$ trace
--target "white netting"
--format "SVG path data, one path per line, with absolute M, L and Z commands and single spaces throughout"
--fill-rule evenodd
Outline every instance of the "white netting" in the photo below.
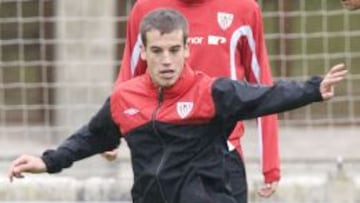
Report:
M 357 88 L 360 81 L 360 71 L 358 67 L 360 60 L 360 11 L 355 11 L 351 12 L 343 9 L 339 0 L 303 1 L 288 1 L 284 0 L 276 1 L 264 1 L 258 1 L 262 7 L 269 54 L 273 72 L 275 77 L 287 77 L 303 79 L 310 75 L 318 75 L 322 74 L 332 66 L 337 63 L 344 62 L 348 67 L 351 73 L 346 81 L 341 85 L 337 89 L 338 96 L 333 100 L 325 104 L 316 104 L 305 108 L 281 115 L 283 124 L 292 125 L 338 125 L 336 124 L 349 125 L 359 123 L 360 119 L 360 103 L 359 99 L 360 93 Z
M 0 69 L 0 135 L 17 135 L 48 134 L 52 136 L 57 134 L 66 135 L 88 119 L 99 107 L 109 94 L 119 66 L 119 59 L 123 48 L 125 25 L 128 11 L 131 6 L 131 1 L 110 1 L 82 0 L 76 1 L 66 0 L 62 1 L 40 0 L 1 0 L 0 5 L 0 56 L 1 60 Z

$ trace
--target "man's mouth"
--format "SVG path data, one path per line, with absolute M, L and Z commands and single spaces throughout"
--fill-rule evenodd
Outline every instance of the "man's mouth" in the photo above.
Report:
M 159 72 L 162 74 L 163 73 L 173 73 L 174 71 L 175 70 L 168 69 L 167 70 L 163 70 Z
M 160 73 L 161 77 L 166 78 L 170 78 L 174 76 L 172 75 L 176 72 L 174 70 L 166 69 L 168 70 L 164 70 L 160 71 Z

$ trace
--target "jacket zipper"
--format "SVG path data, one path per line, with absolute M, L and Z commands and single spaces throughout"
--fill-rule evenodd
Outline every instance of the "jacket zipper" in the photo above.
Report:
M 152 126 L 155 133 L 159 138 L 164 149 L 164 152 L 162 156 L 159 164 L 156 170 L 156 181 L 159 187 L 160 192 L 163 200 L 164 200 L 165 203 L 168 203 L 159 179 L 159 174 L 164 162 L 165 158 L 165 144 L 163 140 L 157 130 L 155 124 L 156 126 L 156 115 L 160 108 L 162 104 L 163 100 L 163 91 L 161 87 L 159 87 L 158 90 L 158 104 L 152 115 Z

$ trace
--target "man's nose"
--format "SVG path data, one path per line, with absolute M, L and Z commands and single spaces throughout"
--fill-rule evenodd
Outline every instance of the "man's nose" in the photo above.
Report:
M 170 63 L 171 61 L 171 56 L 170 52 L 165 51 L 163 54 L 163 61 L 162 59 L 163 63 Z

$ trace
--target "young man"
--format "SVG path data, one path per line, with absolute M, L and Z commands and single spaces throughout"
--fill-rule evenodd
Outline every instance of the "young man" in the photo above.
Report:
M 141 20 L 148 12 L 157 8 L 164 7 L 175 9 L 181 12 L 188 19 L 190 31 L 188 40 L 191 52 L 190 56 L 187 61 L 194 70 L 199 70 L 211 76 L 218 77 L 228 77 L 235 80 L 245 80 L 249 82 L 268 85 L 272 84 L 272 78 L 264 38 L 261 11 L 257 4 L 254 0 L 204 0 L 137 0 L 128 19 L 126 45 L 117 82 L 125 81 L 146 72 L 146 62 L 139 57 L 141 41 L 139 35 L 139 25 Z M 278 145 L 278 127 L 276 115 L 269 115 L 258 119 L 258 136 L 260 141 L 262 170 L 264 177 L 264 186 L 258 193 L 264 197 L 268 197 L 276 190 L 277 184 L 280 179 L 280 165 Z M 233 190 L 237 197 L 239 203 L 247 203 L 247 184 L 240 140 L 244 133 L 244 124 L 240 121 L 231 134 L 228 141 L 230 151 L 227 155 L 227 164 Z M 108 152 L 109 156 L 111 160 L 114 155 Z
M 360 9 L 360 0 L 341 0 L 341 2 L 344 8 L 348 9 L 349 10 L 355 10 Z
M 161 9 L 150 13 L 142 22 L 140 31 L 143 42 L 141 57 L 147 62 L 148 68 L 146 73 L 133 79 L 117 84 L 110 98 L 90 122 L 75 133 L 55 150 L 48 150 L 40 157 L 25 155 L 19 157 L 10 164 L 8 175 L 11 181 L 16 177 L 22 177 L 23 172 L 38 173 L 55 173 L 71 166 L 73 162 L 118 146 L 122 137 L 126 140 L 131 151 L 131 157 L 134 174 L 134 184 L 132 190 L 133 203 L 237 203 L 232 193 L 224 162 L 224 149 L 229 133 L 238 120 L 251 119 L 259 116 L 291 110 L 314 102 L 329 99 L 334 96 L 334 85 L 344 79 L 347 72 L 342 64 L 334 67 L 323 78 L 315 77 L 303 83 L 291 81 L 281 81 L 272 86 L 251 85 L 245 82 L 236 81 L 226 78 L 212 78 L 200 72 L 195 72 L 184 61 L 189 55 L 187 40 L 188 27 L 185 18 L 175 10 Z

